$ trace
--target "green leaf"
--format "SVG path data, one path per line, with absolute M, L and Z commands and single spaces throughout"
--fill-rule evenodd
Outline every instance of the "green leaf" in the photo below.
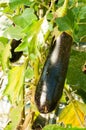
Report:
M 57 125 L 58 124 L 53 124 L 51 125 L 47 125 L 42 129 L 45 130 L 85 130 L 82 128 L 63 128 Z
M 80 23 L 76 23 L 76 24 L 73 31 L 73 35 L 75 42 L 80 42 L 81 40 L 82 39 L 86 37 L 86 22 L 81 22 L 80 20 Z M 83 19 L 83 21 L 84 21 L 84 20 Z
M 50 125 L 52 124 L 48 125 L 47 125 L 42 129 L 45 130 L 59 130 L 63 129 L 63 128 L 55 124 Z
M 69 31 L 73 37 L 74 41 L 79 42 L 80 42 L 81 38 L 86 36 L 86 13 L 85 9 L 86 11 L 86 6 L 85 5 L 83 6 L 74 7 L 73 9 L 69 9 L 66 16 L 62 17 L 63 18 L 58 18 L 56 19 L 56 23 L 58 27 L 59 31 Z
M 26 36 L 23 40 L 25 41 L 19 45 L 16 49 L 16 51 L 21 51 L 27 48 L 28 46 L 29 55 L 32 53 L 37 56 L 37 55 L 41 54 L 39 53 L 39 49 L 42 43 L 44 43 L 44 36 L 48 30 L 49 28 L 48 23 L 46 19 L 47 18 L 44 18 L 36 22 L 30 26 L 25 29 L 24 28 L 24 33 L 27 33 L 27 38 Z
M 8 83 L 5 90 L 4 90 L 3 94 L 8 96 L 11 101 L 13 104 L 17 101 L 18 102 L 22 99 L 20 98 L 23 87 L 24 82 L 25 70 L 27 65 L 27 61 L 25 61 L 25 63 L 23 65 L 14 67 L 9 71 L 8 76 Z
M 83 38 L 86 37 L 86 22 L 84 23 L 80 25 L 79 24 L 79 28 L 78 37 L 82 38 L 83 36 Z M 86 19 L 85 18 L 85 20 L 86 20 Z
M 53 18 L 53 14 L 51 13 L 50 12 L 47 16 L 48 21 L 49 20 L 52 20 Z
M 3 43 L 0 42 L 0 65 L 1 63 L 2 57 L 2 53 L 4 49 L 4 47 Z
M 61 31 L 72 30 L 74 25 L 74 16 L 71 10 L 68 10 L 68 12 L 66 16 L 59 18 L 56 19 L 56 24 L 58 25 L 58 29 Z
M 9 62 L 10 52 L 10 48 L 11 50 L 10 44 L 8 44 L 4 47 L 2 47 L 3 50 L 1 56 L 1 62 L 3 70 L 7 70 L 7 69 L 9 66 Z
M 4 45 L 0 42 L 0 64 L 1 66 L 2 57 L 2 53 L 4 49 Z
M 35 21 L 37 20 L 37 18 L 35 14 L 34 15 L 34 10 L 31 8 L 27 8 L 27 10 L 26 8 L 22 14 L 18 16 L 14 16 L 13 19 L 14 23 L 19 26 L 23 27 L 23 28 L 30 25 Z
M 83 0 L 78 0 L 78 2 L 80 2 L 84 4 L 86 4 L 86 0 L 81 1 Z
M 3 62 L 2 56 L 3 56 L 3 58 L 6 58 L 6 57 L 3 56 L 4 55 L 4 49 L 7 49 L 5 48 L 8 43 L 8 39 L 3 37 L 0 37 L 0 64 L 1 64 L 1 62 Z M 5 53 L 7 53 L 7 51 L 10 49 L 9 46 Z M 7 58 L 7 60 L 10 54 L 10 51 L 9 54 Z M 5 59 L 6 62 L 8 61 Z M 2 68 L 5 69 L 5 67 Z M 3 63 L 2 64 L 4 65 Z M 6 64 L 8 64 L 6 63 Z M 2 53 L 3 52 L 3 53 Z
M 3 45 L 6 45 L 8 43 L 8 39 L 4 37 L 0 37 L 0 43 L 1 41 Z
M 25 27 L 27 28 L 23 30 L 25 31 L 22 32 L 27 33 L 27 37 L 24 38 L 24 42 L 21 43 L 16 49 L 16 51 L 21 51 L 28 47 L 29 46 L 29 42 L 30 44 L 33 38 L 34 40 L 35 36 L 37 39 L 36 35 L 37 36 L 40 30 L 40 27 L 43 21 L 44 20 L 38 20 L 40 21 L 36 22 L 30 26 L 29 27 Z M 33 41 L 31 45 L 33 46 L 34 42 Z M 28 30 L 29 30 L 29 31 L 28 32 Z
M 26 35 L 22 32 L 22 28 L 18 26 L 14 26 L 16 27 L 12 26 L 8 28 L 4 31 L 3 36 L 9 39 L 14 39 L 18 40 L 25 36 Z
M 72 9 L 74 16 L 74 22 L 75 20 L 74 24 L 73 33 L 73 37 L 76 42 L 80 42 L 80 40 L 86 36 L 86 13 L 85 9 L 86 11 L 86 6 L 85 5 L 83 6 L 79 6 L 76 8 Z
M 31 2 L 27 0 L 9 0 L 9 4 L 12 9 L 14 9 L 18 6 L 23 5 L 21 4 L 29 5 Z
M 25 72 L 25 77 L 30 79 L 33 78 L 34 72 L 32 68 L 30 67 L 29 66 Z
M 1 65 L 2 56 L 2 52 L 3 52 L 5 47 L 8 42 L 8 39 L 4 38 L 5 37 L 0 37 L 0 63 Z
M 69 83 L 71 87 L 75 90 L 80 88 L 84 90 L 86 93 L 86 76 L 82 71 L 82 67 L 85 62 L 86 58 L 86 52 L 76 51 L 77 50 L 72 50 L 71 54 L 70 59 L 68 70 L 67 75 L 67 79 L 68 85 Z
M 86 18 L 86 5 L 82 6 L 77 8 L 79 8 L 78 12 L 79 10 L 79 18 L 82 19 Z

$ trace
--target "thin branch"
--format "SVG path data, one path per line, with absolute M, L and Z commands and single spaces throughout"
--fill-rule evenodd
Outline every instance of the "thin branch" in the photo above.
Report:
M 35 113 L 33 111 L 32 113 L 30 109 L 28 112 L 28 115 L 27 115 L 23 125 L 22 124 L 22 129 L 20 130 L 24 130 L 29 126 L 27 125 L 31 125 L 33 121 L 33 118 Z
M 51 4 L 47 12 L 46 13 L 46 17 L 48 15 L 51 10 L 51 9 L 53 6 L 55 2 L 54 0 L 53 1 L 51 0 Z
M 45 5 L 45 4 L 38 1 L 35 2 L 46 8 L 47 10 L 48 8 L 49 7 Z

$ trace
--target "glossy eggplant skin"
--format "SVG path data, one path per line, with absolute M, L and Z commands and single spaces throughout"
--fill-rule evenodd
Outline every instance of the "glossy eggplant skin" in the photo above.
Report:
M 40 77 L 39 81 L 36 88 L 35 95 L 35 100 L 37 107 L 39 111 L 39 112 L 44 113 L 45 113 L 45 114 L 50 112 L 54 110 L 56 106 L 62 95 L 64 84 L 66 76 L 68 65 L 70 54 L 70 52 L 72 44 L 72 37 L 68 34 L 64 32 L 63 33 L 52 41 L 50 51 L 43 68 L 42 73 Z
M 22 51 L 18 52 L 15 52 L 15 50 L 21 42 L 21 38 L 20 40 L 13 39 L 11 43 L 11 55 L 12 55 L 10 59 L 10 63 L 11 61 L 12 63 L 18 61 L 16 60 L 20 60 L 19 59 L 23 53 Z

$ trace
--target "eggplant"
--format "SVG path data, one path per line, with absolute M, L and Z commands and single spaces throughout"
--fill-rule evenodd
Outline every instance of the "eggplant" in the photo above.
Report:
M 16 52 L 15 53 L 15 49 L 19 46 L 17 45 L 21 44 L 21 39 L 19 40 L 13 39 L 11 43 L 11 55 L 10 62 L 13 62 L 11 63 L 18 61 L 16 60 L 20 60 L 18 59 L 22 56 L 23 52 L 24 51 Z
M 45 113 L 45 114 L 50 112 L 54 110 L 62 95 L 64 85 L 67 72 L 69 59 L 70 55 L 71 48 L 72 44 L 72 37 L 68 34 L 65 32 L 62 33 L 62 34 L 52 40 L 50 50 L 46 60 L 43 68 L 42 73 L 38 82 L 35 93 L 35 102 L 40 113 Z

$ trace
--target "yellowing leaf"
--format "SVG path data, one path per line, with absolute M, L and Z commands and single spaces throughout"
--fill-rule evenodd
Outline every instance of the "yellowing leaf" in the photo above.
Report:
M 24 116 L 22 114 L 23 106 L 22 102 L 23 100 L 19 102 L 19 104 L 13 106 L 10 111 L 9 116 L 9 117 L 11 121 L 6 127 L 5 130 L 16 130 L 17 127 L 20 121 L 22 116 Z
M 4 95 L 8 95 L 10 99 L 12 102 L 13 103 L 17 102 L 15 101 L 20 101 L 21 99 L 21 94 L 23 93 L 21 93 L 23 89 L 24 78 L 26 65 L 27 65 L 27 60 L 23 65 L 14 67 L 9 71 L 8 78 L 8 86 L 7 84 L 6 88 L 4 92 Z
M 67 8 L 69 0 L 65 0 L 63 5 L 59 8 L 57 9 L 56 13 L 57 17 L 62 17 L 66 15 L 67 13 Z
M 1 63 L 2 61 L 2 66 L 3 70 L 6 70 L 8 67 L 8 62 L 10 55 L 10 47 L 11 49 L 10 44 L 7 44 L 5 48 L 3 49 L 2 54 L 2 59 Z
M 71 103 L 64 108 L 59 117 L 59 122 L 63 122 L 65 125 L 70 124 L 72 124 L 73 127 L 84 127 L 85 123 L 86 108 L 86 104 L 81 103 L 78 101 L 72 101 Z

